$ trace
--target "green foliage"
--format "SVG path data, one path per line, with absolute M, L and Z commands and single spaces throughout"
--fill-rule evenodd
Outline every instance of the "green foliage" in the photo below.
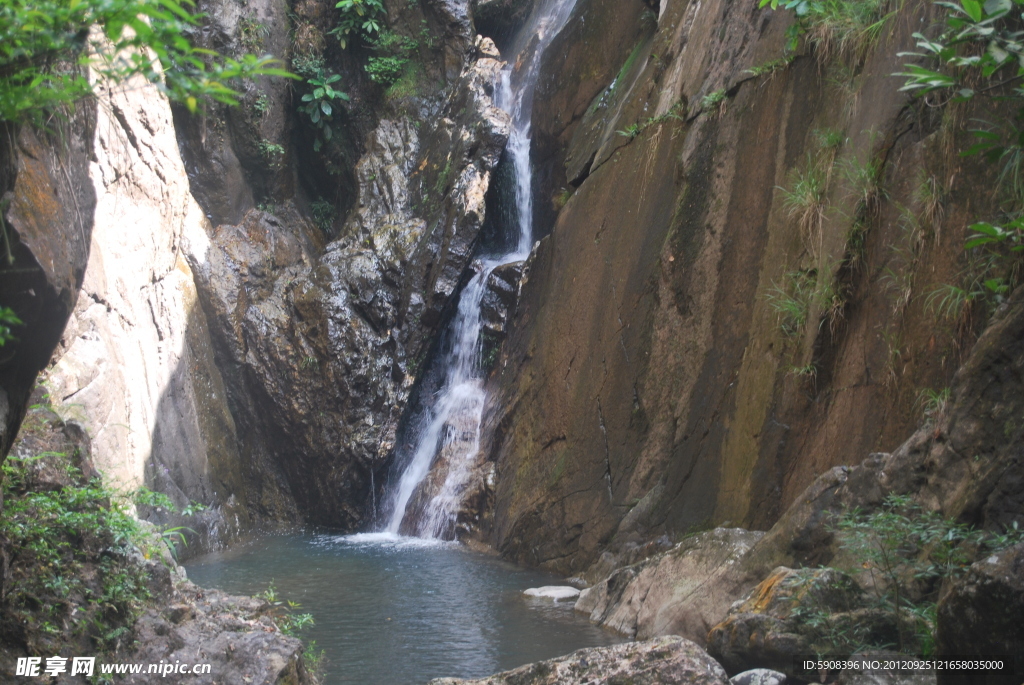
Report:
M 266 158 L 272 160 L 285 154 L 285 150 L 283 146 L 264 139 L 258 142 L 257 146 L 261 154 Z
M 410 62 L 411 55 L 419 48 L 418 42 L 406 36 L 387 30 L 382 30 L 378 36 L 370 41 L 372 48 L 377 54 L 369 58 L 368 63 L 365 68 L 371 80 L 386 87 L 393 85 L 403 76 Z
M 189 110 L 195 110 L 202 98 L 236 105 L 240 94 L 230 84 L 233 80 L 264 75 L 290 76 L 272 58 L 247 55 L 237 60 L 195 47 L 185 37 L 203 15 L 190 15 L 191 0 L 9 0 L 0 5 L 0 120 L 42 123 L 51 113 L 92 93 L 94 86 L 84 68 L 90 67 L 99 77 L 118 84 L 139 74 L 160 87 L 171 99 L 185 104 Z M 90 35 L 90 27 L 98 30 Z
M 879 200 L 885 195 L 881 185 L 883 170 L 882 160 L 873 156 L 866 161 L 862 162 L 855 157 L 844 160 L 840 166 L 841 172 L 847 183 L 849 188 L 857 200 L 857 212 L 870 214 L 877 211 Z
M 23 323 L 12 309 L 7 307 L 0 307 L 0 347 L 2 347 L 9 341 L 16 340 L 11 331 L 11 327 L 23 325 Z
M 953 100 L 964 101 L 980 97 L 1017 101 L 1019 107 L 1024 94 L 1021 79 L 1024 75 L 1024 32 L 1014 8 L 1024 4 L 1021 0 L 962 0 L 958 2 L 939 2 L 946 9 L 946 28 L 937 38 L 930 38 L 920 33 L 914 34 L 919 51 L 900 55 L 918 58 L 929 58 L 938 64 L 938 70 L 909 62 L 898 75 L 907 78 L 901 90 L 923 95 L 943 91 L 948 92 Z M 1024 131 L 1019 127 L 1020 114 L 1000 126 L 990 125 L 988 129 L 971 131 L 978 142 L 961 153 L 964 157 L 983 153 L 991 162 L 1000 164 L 999 186 L 1006 193 L 1012 212 L 1024 209 Z
M 724 104 L 727 98 L 727 93 L 725 89 L 720 89 L 704 96 L 701 100 L 701 106 L 703 110 L 709 111 L 717 107 L 720 109 Z
M 938 512 L 926 511 L 908 496 L 890 495 L 879 509 L 869 513 L 854 509 L 839 517 L 834 527 L 841 544 L 854 561 L 852 572 L 867 572 L 876 606 L 893 613 L 899 634 L 898 648 L 902 651 L 921 649 L 927 657 L 933 642 L 935 602 L 941 580 L 963 574 L 971 563 L 981 555 L 997 552 L 1024 540 L 1017 523 L 998 535 L 981 531 L 945 518 Z M 912 624 L 915 634 L 909 633 L 907 622 Z
M 148 550 L 152 544 L 121 500 L 97 479 L 87 481 L 62 453 L 46 453 L 28 458 L 9 456 L 2 466 L 4 514 L 0 519 L 0 536 L 10 541 L 11 556 L 2 611 L 20 624 L 27 634 L 38 633 L 46 640 L 67 638 L 74 634 L 88 634 L 100 650 L 114 649 L 121 643 L 149 596 L 145 570 L 132 559 L 136 545 Z M 64 485 L 34 490 L 35 473 L 62 471 Z
M 337 74 L 328 74 L 321 58 L 311 58 L 303 66 L 304 70 L 310 70 L 313 74 L 307 78 L 306 84 L 311 90 L 302 96 L 299 111 L 307 115 L 311 124 L 318 130 L 314 143 L 314 151 L 319 152 L 324 142 L 329 142 L 333 139 L 334 131 L 332 125 L 339 102 L 347 102 L 351 99 L 347 94 L 333 87 L 342 77 Z
M 846 143 L 847 139 L 842 131 L 834 129 L 816 129 L 813 133 L 818 149 L 824 151 L 837 151 Z
M 629 126 L 623 130 L 617 130 L 616 133 L 625 137 L 631 140 L 637 137 L 640 133 L 642 129 L 640 123 L 634 123 Z
M 949 401 L 951 395 L 951 391 L 948 387 L 938 391 L 930 389 L 922 389 L 918 396 L 918 404 L 921 408 L 925 418 L 929 421 L 932 421 L 943 413 Z
M 816 283 L 815 275 L 805 272 L 798 271 L 786 273 L 785 282 L 781 285 L 773 284 L 772 290 L 767 294 L 768 303 L 778 314 L 780 328 L 784 334 L 791 337 L 797 335 L 803 328 L 806 323 Z
M 774 10 L 781 8 L 794 11 L 798 19 L 789 33 L 789 50 L 794 51 L 797 47 L 800 36 L 805 35 L 816 46 L 820 58 L 824 61 L 834 56 L 859 55 L 876 39 L 885 23 L 895 12 L 884 13 L 890 0 L 760 0 L 759 7 L 769 6 Z
M 970 325 L 970 315 L 973 303 L 982 302 L 995 305 L 1005 300 L 1016 285 L 1016 273 L 1024 247 L 1024 216 L 997 225 L 986 222 L 975 223 L 969 228 L 974 232 L 965 243 L 965 249 L 969 254 L 968 265 L 961 277 L 961 284 L 944 284 L 929 294 L 926 306 L 940 318 L 956 324 L 962 335 Z
M 941 224 L 944 215 L 944 208 L 947 194 L 945 189 L 936 177 L 922 170 L 918 177 L 918 181 L 913 193 L 913 198 L 921 209 L 920 219 L 931 229 L 937 244 L 940 240 Z
M 255 597 L 264 601 L 269 605 L 269 613 L 280 631 L 285 634 L 294 636 L 303 630 L 314 625 L 314 620 L 312 615 L 308 613 L 295 613 L 302 606 L 298 603 L 286 600 L 279 596 L 272 579 L 267 589 L 255 595 Z
M 253 104 L 253 109 L 260 118 L 264 117 L 269 112 L 271 105 L 268 95 L 264 91 L 260 90 Z
M 651 117 L 642 122 L 632 124 L 625 129 L 616 131 L 617 134 L 622 135 L 632 140 L 648 128 L 654 125 L 663 123 L 670 120 L 685 121 L 685 103 L 681 100 L 673 105 L 668 111 L 661 115 L 655 117 Z
M 756 77 L 767 75 L 771 76 L 776 72 L 789 66 L 795 57 L 795 55 L 788 55 L 781 58 L 771 60 L 747 69 L 746 72 Z
M 310 211 L 315 225 L 324 233 L 329 235 L 337 215 L 336 209 L 334 205 L 321 197 L 310 204 Z
M 247 15 L 240 19 L 237 30 L 239 41 L 244 48 L 250 52 L 256 52 L 262 49 L 265 40 L 269 35 L 269 29 L 262 23 L 257 20 L 254 15 Z
M 781 285 L 774 283 L 766 298 L 769 304 L 778 315 L 780 328 L 785 335 L 793 337 L 800 333 L 807 322 L 812 306 L 816 306 L 820 317 L 819 330 L 828 322 L 830 332 L 835 335 L 844 316 L 848 295 L 847 288 L 835 278 L 821 278 L 816 270 L 809 271 L 796 271 L 787 273 Z M 833 268 L 827 264 L 820 273 L 831 274 Z
M 361 37 L 365 40 L 370 40 L 374 34 L 379 33 L 382 27 L 383 17 L 386 13 L 382 0 L 341 0 L 335 5 L 340 12 L 340 20 L 338 25 L 328 33 L 337 37 L 343 49 L 350 45 L 354 37 Z
M 783 197 L 783 205 L 791 216 L 798 221 L 806 245 L 812 252 L 820 245 L 822 226 L 825 216 L 825 197 L 828 185 L 828 173 L 809 156 L 804 169 L 795 168 L 790 172 L 789 189 L 780 187 Z
M 164 493 L 153 491 L 144 486 L 139 488 L 133 493 L 132 500 L 136 506 L 141 506 L 150 507 L 156 509 L 163 509 L 170 512 L 176 512 L 177 508 L 171 498 Z

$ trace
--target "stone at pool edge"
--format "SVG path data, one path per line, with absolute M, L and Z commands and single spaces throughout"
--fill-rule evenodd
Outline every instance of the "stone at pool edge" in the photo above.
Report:
M 729 685 L 728 677 L 722 667 L 694 642 L 675 636 L 666 636 L 640 642 L 630 642 L 607 647 L 581 649 L 569 655 L 528 665 L 480 679 L 465 680 L 453 678 L 432 679 L 428 685 L 584 685 L 628 682 L 634 685 Z
M 566 600 L 574 600 L 578 598 L 581 592 L 579 589 L 569 586 L 543 586 L 538 588 L 529 588 L 523 592 L 524 595 L 535 598 L 548 598 L 555 602 Z

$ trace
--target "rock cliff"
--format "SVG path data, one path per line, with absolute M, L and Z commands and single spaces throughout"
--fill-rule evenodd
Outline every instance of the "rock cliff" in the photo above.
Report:
M 506 556 L 569 574 L 584 571 L 608 548 L 622 553 L 666 534 L 676 536 L 715 525 L 768 529 L 818 474 L 837 464 L 859 463 L 868 453 L 893 450 L 911 433 L 921 417 L 920 392 L 946 387 L 974 337 L 969 324 L 944 321 L 928 296 L 959 273 L 966 227 L 993 199 L 979 190 L 992 172 L 951 152 L 964 142 L 963 109 L 937 113 L 898 90 L 899 51 L 912 48 L 911 27 L 933 19 L 930 3 L 905 3 L 885 24 L 878 39 L 853 56 L 812 50 L 786 55 L 790 14 L 757 9 L 756 3 L 663 1 L 656 10 L 641 1 L 582 0 L 545 59 L 534 111 L 537 223 L 551 235 L 541 242 L 489 386 L 489 454 L 497 466 L 492 544 Z M 822 189 L 806 213 L 796 210 L 795 188 L 813 174 Z M 926 204 L 918 187 L 938 181 L 943 189 L 940 206 Z

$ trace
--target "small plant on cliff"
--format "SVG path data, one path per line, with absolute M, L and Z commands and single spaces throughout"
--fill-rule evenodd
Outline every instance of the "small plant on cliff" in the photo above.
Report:
M 841 162 L 840 169 L 850 191 L 856 199 L 858 215 L 872 215 L 877 212 L 880 200 L 886 196 L 882 186 L 883 163 L 881 159 L 873 157 L 861 163 L 855 156 Z
M 326 235 L 330 235 L 332 227 L 337 215 L 336 209 L 334 205 L 321 197 L 310 204 L 310 212 L 312 216 L 314 224 Z
M 701 106 L 704 111 L 709 113 L 715 111 L 716 114 L 720 114 L 724 109 L 727 98 L 727 90 L 721 89 L 705 95 L 701 100 Z
M 787 55 L 787 56 L 773 60 L 768 61 L 744 71 L 756 77 L 765 76 L 773 76 L 776 72 L 789 66 L 795 57 L 795 55 Z
M 919 393 L 917 403 L 920 407 L 927 421 L 932 422 L 945 411 L 951 395 L 951 391 L 948 387 L 938 391 L 930 389 L 924 389 Z
M 783 197 L 783 204 L 790 216 L 796 219 L 801 230 L 805 245 L 812 254 L 819 254 L 822 238 L 822 228 L 825 217 L 825 198 L 828 182 L 826 172 L 809 156 L 804 169 L 793 169 L 790 173 L 789 188 L 779 187 Z
M 367 40 L 371 39 L 374 35 L 380 32 L 383 22 L 383 16 L 387 13 L 382 0 L 341 0 L 335 6 L 340 12 L 340 23 L 328 33 L 335 36 L 343 49 L 350 45 L 354 37 L 360 36 Z
M 365 69 L 372 81 L 386 87 L 393 85 L 401 78 L 409 66 L 412 54 L 418 49 L 419 45 L 415 40 L 392 31 L 385 30 L 380 32 L 378 36 L 370 41 L 372 48 L 376 55 L 369 58 L 368 63 Z
M 212 51 L 196 48 L 185 38 L 203 15 L 190 15 L 191 0 L 8 0 L 0 5 L 0 119 L 11 121 L 25 120 L 41 125 L 51 113 L 92 93 L 97 82 L 120 83 L 139 75 L 158 85 L 171 99 L 185 104 L 192 111 L 205 99 L 237 105 L 240 93 L 230 85 L 236 79 L 267 75 L 289 76 L 272 58 L 247 55 L 239 59 L 227 58 Z M 84 68 L 88 66 L 100 79 L 91 79 Z M 98 27 L 98 33 L 90 34 L 91 27 Z
M 824 62 L 836 56 L 860 58 L 867 47 L 876 39 L 887 20 L 895 13 L 895 9 L 886 12 L 892 6 L 897 7 L 901 3 L 887 0 L 760 0 L 759 7 L 769 6 L 774 10 L 781 8 L 794 11 L 798 19 L 789 32 L 789 49 L 794 52 L 801 36 L 806 36 L 815 47 L 820 60 Z
M 805 272 L 798 271 L 787 273 L 782 285 L 773 284 L 772 288 L 766 296 L 769 304 L 778 315 L 780 328 L 784 334 L 791 337 L 797 335 L 803 328 L 806 323 L 816 283 L 815 275 Z
M 239 21 L 237 31 L 239 42 L 247 51 L 256 52 L 262 49 L 265 39 L 270 35 L 269 30 L 264 24 L 258 21 L 254 15 L 246 15 Z

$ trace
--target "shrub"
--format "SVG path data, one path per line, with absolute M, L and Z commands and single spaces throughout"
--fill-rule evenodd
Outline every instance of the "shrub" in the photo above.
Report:
M 333 139 L 334 131 L 332 126 L 338 101 L 349 101 L 349 96 L 345 93 L 332 87 L 342 78 L 337 74 L 326 74 L 322 69 L 319 74 L 307 80 L 307 84 L 312 90 L 302 96 L 299 111 L 307 115 L 311 124 L 319 131 L 314 142 L 314 151 L 319 151 L 324 142 L 329 142 Z
M 410 56 L 419 46 L 417 41 L 394 32 L 385 30 L 381 32 L 376 39 L 371 40 L 372 49 L 378 54 L 370 58 L 365 68 L 371 80 L 386 87 L 392 85 L 401 78 L 410 62 Z
M 819 59 L 826 61 L 834 57 L 862 56 L 863 51 L 876 39 L 885 23 L 894 12 L 884 13 L 890 3 L 886 0 L 760 0 L 759 7 L 769 6 L 774 10 L 780 8 L 794 11 L 797 16 L 797 22 L 790 31 L 790 50 L 795 50 L 800 36 L 805 34 L 817 50 Z
M 290 76 L 276 67 L 273 58 L 247 55 L 237 60 L 193 47 L 185 37 L 201 15 L 190 15 L 186 8 L 193 4 L 186 0 L 9 0 L 0 5 L 0 119 L 11 121 L 27 120 L 41 125 L 50 112 L 92 93 L 95 81 L 90 81 L 83 67 L 88 65 L 99 77 L 117 83 L 140 74 L 156 84 L 173 100 L 181 102 L 194 111 L 202 98 L 237 105 L 240 94 L 229 85 L 235 79 L 266 75 Z M 104 41 L 89 41 L 89 31 L 94 25 L 102 31 Z
M 329 235 L 336 217 L 337 213 L 334 205 L 323 198 L 321 197 L 311 203 L 310 210 L 313 220 L 316 225 L 324 234 Z
M 339 24 L 328 33 L 337 37 L 342 48 L 349 47 L 354 36 L 360 36 L 367 40 L 371 39 L 373 35 L 380 32 L 382 24 L 382 17 L 387 13 L 382 0 L 341 0 L 335 5 L 341 14 Z
M 852 556 L 851 572 L 868 574 L 867 582 L 877 607 L 893 612 L 899 636 L 899 651 L 920 650 L 922 656 L 928 656 L 934 643 L 934 616 L 939 585 L 943 579 L 961 575 L 977 557 L 999 551 L 1024 540 L 1024 533 L 1016 522 L 1000 534 L 981 531 L 945 518 L 938 512 L 926 511 L 908 496 L 889 495 L 879 509 L 869 513 L 856 509 L 839 516 L 833 527 L 842 547 Z M 906 634 L 908 626 L 916 631 L 914 635 Z

